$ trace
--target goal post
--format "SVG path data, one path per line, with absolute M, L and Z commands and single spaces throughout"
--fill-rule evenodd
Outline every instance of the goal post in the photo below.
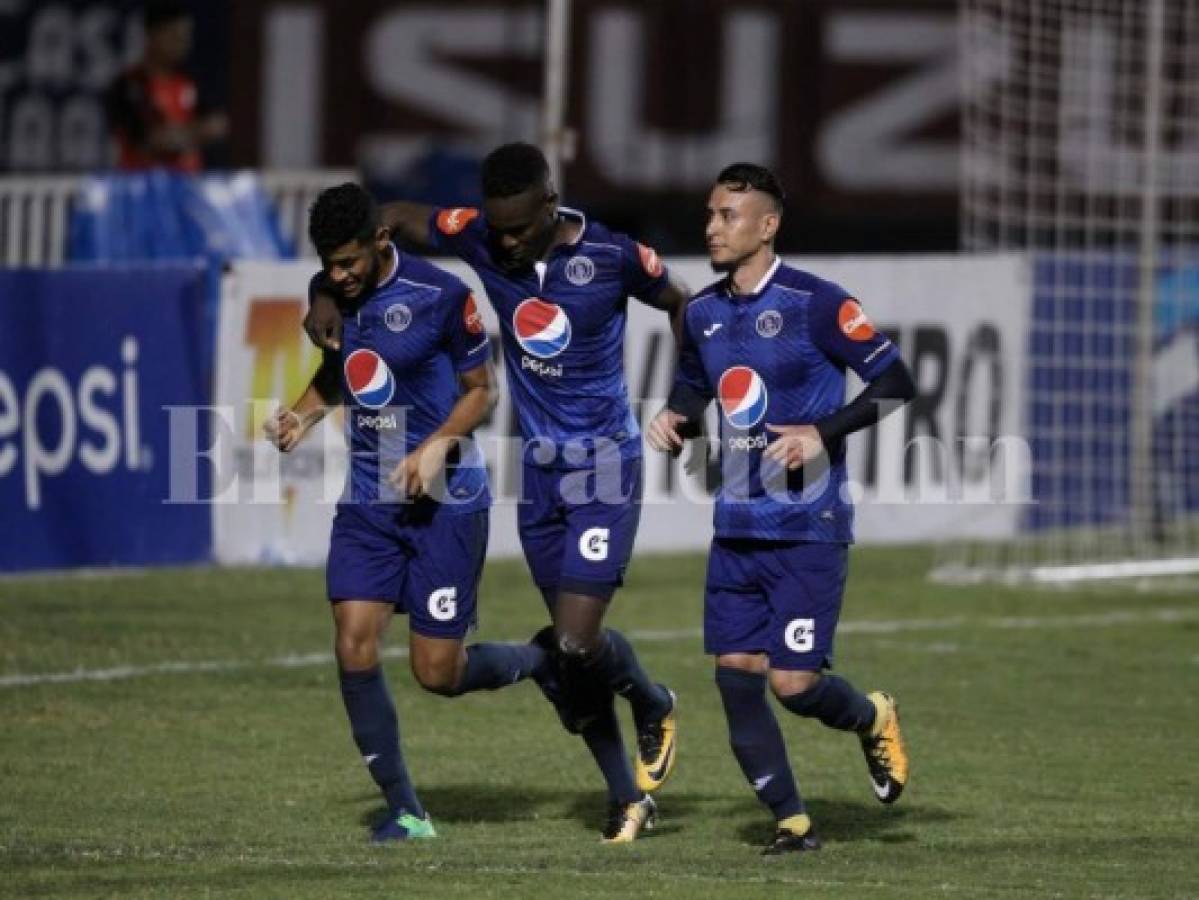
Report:
M 935 574 L 943 578 L 1068 582 L 1081 579 L 1199 572 L 1199 0 L 960 0 L 960 48 L 963 72 L 961 243 L 966 252 L 1019 252 L 1029 254 L 1034 272 L 1024 419 L 1032 463 L 1032 503 L 1022 512 L 1018 533 L 1010 540 L 945 545 Z

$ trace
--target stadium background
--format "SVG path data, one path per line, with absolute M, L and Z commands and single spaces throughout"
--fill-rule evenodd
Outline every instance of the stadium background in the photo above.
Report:
M 450 704 L 423 695 L 393 661 L 407 747 L 451 840 L 389 860 L 360 849 L 353 824 L 373 811 L 335 702 L 318 564 L 337 478 L 337 435 L 283 465 L 256 434 L 263 413 L 296 393 L 316 359 L 298 331 L 310 259 L 301 235 L 307 204 L 322 186 L 358 176 L 380 196 L 458 205 L 475 202 L 478 159 L 499 141 L 540 138 L 547 3 L 196 2 L 193 71 L 203 92 L 232 119 L 202 178 L 113 174 L 100 92 L 140 45 L 137 2 L 0 0 L 0 668 L 0 852 L 12 896 L 357 896 L 404 889 L 414 896 L 679 896 L 929 896 L 935 893 L 1184 897 L 1193 891 L 1195 699 L 1199 689 L 1193 580 L 1108 580 L 1049 591 L 1026 583 L 1149 571 L 1105 567 L 1150 558 L 1167 576 L 1194 572 L 1199 494 L 1199 270 L 1193 257 L 1199 143 L 1187 128 L 1163 132 L 1180 168 L 1159 187 L 1170 210 L 1158 232 L 1181 250 L 1157 267 L 1145 294 L 1141 208 L 1084 204 L 1089 224 L 1119 222 L 1127 243 L 1087 257 L 1025 240 L 980 240 L 979 221 L 1059 225 L 1054 212 L 1029 215 L 1020 203 L 1042 188 L 1066 198 L 1069 180 L 1028 164 L 1029 190 L 976 191 L 992 170 L 962 164 L 1045 136 L 1011 124 L 1021 104 L 979 102 L 975 80 L 1048 71 L 1035 39 L 1004 68 L 965 52 L 978 23 L 1038 36 L 1044 24 L 1095 11 L 1137 49 L 1095 65 L 1126 73 L 1146 60 L 1144 12 L 1166 5 L 1174 35 L 1199 34 L 1195 0 L 881 0 L 573 2 L 566 65 L 566 201 L 652 245 L 696 288 L 708 279 L 700 233 L 708 184 L 720 164 L 746 157 L 777 168 L 790 194 L 780 250 L 849 286 L 901 347 L 921 390 L 914 408 L 850 445 L 863 500 L 839 664 L 903 696 L 917 774 L 905 804 L 880 815 L 847 748 L 787 722 L 801 779 L 830 843 L 801 869 L 763 871 L 753 854 L 763 823 L 731 762 L 697 633 L 709 490 L 675 466 L 649 459 L 650 501 L 616 622 L 643 643 L 648 666 L 684 688 L 689 706 L 679 780 L 663 793 L 664 830 L 617 861 L 595 855 L 592 787 L 530 690 Z M 484 587 L 483 635 L 521 640 L 540 620 L 502 503 Z M 629 333 L 630 390 L 650 416 L 670 377 L 670 336 L 652 314 L 634 308 Z M 1199 120 L 1199 40 L 1167 53 L 1173 124 Z M 1017 560 L 1021 586 L 952 586 L 927 580 L 931 569 L 981 580 Z M 1138 409 L 1150 409 L 1152 480 L 1137 457 Z M 504 403 L 482 435 L 498 447 L 513 425 Z M 1116 114 L 1140 116 L 1146 83 L 1120 94 Z M 1105 135 L 1112 142 L 1139 133 L 1122 118 Z M 503 496 L 508 472 L 500 449 L 491 458 Z

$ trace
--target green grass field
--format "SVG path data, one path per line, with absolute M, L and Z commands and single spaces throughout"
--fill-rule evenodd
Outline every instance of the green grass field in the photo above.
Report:
M 914 770 L 908 792 L 894 808 L 874 801 L 855 740 L 780 712 L 795 769 L 826 848 L 817 854 L 763 861 L 757 850 L 773 830 L 732 759 L 699 630 L 703 560 L 698 557 L 640 557 L 610 619 L 632 635 L 647 668 L 680 694 L 681 740 L 678 770 L 660 794 L 661 827 L 631 847 L 599 845 L 605 800 L 583 746 L 565 734 L 533 685 L 448 701 L 418 691 L 403 659 L 388 660 L 407 759 L 442 838 L 417 845 L 373 849 L 365 841 L 367 825 L 383 810 L 349 737 L 330 659 L 330 624 L 319 571 L 177 570 L 107 577 L 0 580 L 0 896 L 143 897 L 662 897 L 1199 896 L 1199 723 L 1199 605 L 1192 595 L 1099 589 L 1064 593 L 926 584 L 927 553 L 856 550 L 838 647 L 838 669 L 863 689 L 885 688 L 899 697 Z M 519 563 L 493 563 L 483 585 L 481 638 L 526 639 L 542 622 L 541 608 Z M 392 646 L 406 644 L 405 622 L 398 619 Z

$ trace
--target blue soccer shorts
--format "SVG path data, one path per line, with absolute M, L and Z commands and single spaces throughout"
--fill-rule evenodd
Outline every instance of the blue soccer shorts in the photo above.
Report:
M 842 543 L 790 542 L 717 538 L 711 543 L 705 591 L 704 638 L 706 652 L 713 655 L 736 653 L 766 653 L 772 669 L 814 671 L 831 667 L 835 632 L 839 618 L 847 573 L 848 547 Z
M 553 469 L 526 463 L 523 468 L 522 496 L 518 508 L 518 531 L 525 557 L 535 583 L 548 596 L 564 591 L 608 600 L 621 584 L 631 556 L 639 522 L 642 491 L 642 461 L 639 457 L 612 461 L 593 470 Z
M 461 639 L 476 623 L 477 590 L 488 543 L 488 509 L 460 514 L 431 501 L 403 507 L 356 504 L 340 504 L 333 522 L 326 573 L 329 600 L 368 600 L 393 603 L 397 611 L 408 614 L 411 631 L 427 637 Z

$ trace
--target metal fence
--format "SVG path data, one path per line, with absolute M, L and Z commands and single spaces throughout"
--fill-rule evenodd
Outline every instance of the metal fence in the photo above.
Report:
M 0 179 L 0 267 L 56 267 L 64 264 L 71 212 L 86 182 L 84 176 L 7 176 Z M 328 186 L 357 179 L 354 170 L 326 169 L 294 171 L 264 171 L 259 174 L 264 188 L 275 204 L 282 230 L 303 255 L 310 255 L 305 233 L 308 208 L 320 191 Z

